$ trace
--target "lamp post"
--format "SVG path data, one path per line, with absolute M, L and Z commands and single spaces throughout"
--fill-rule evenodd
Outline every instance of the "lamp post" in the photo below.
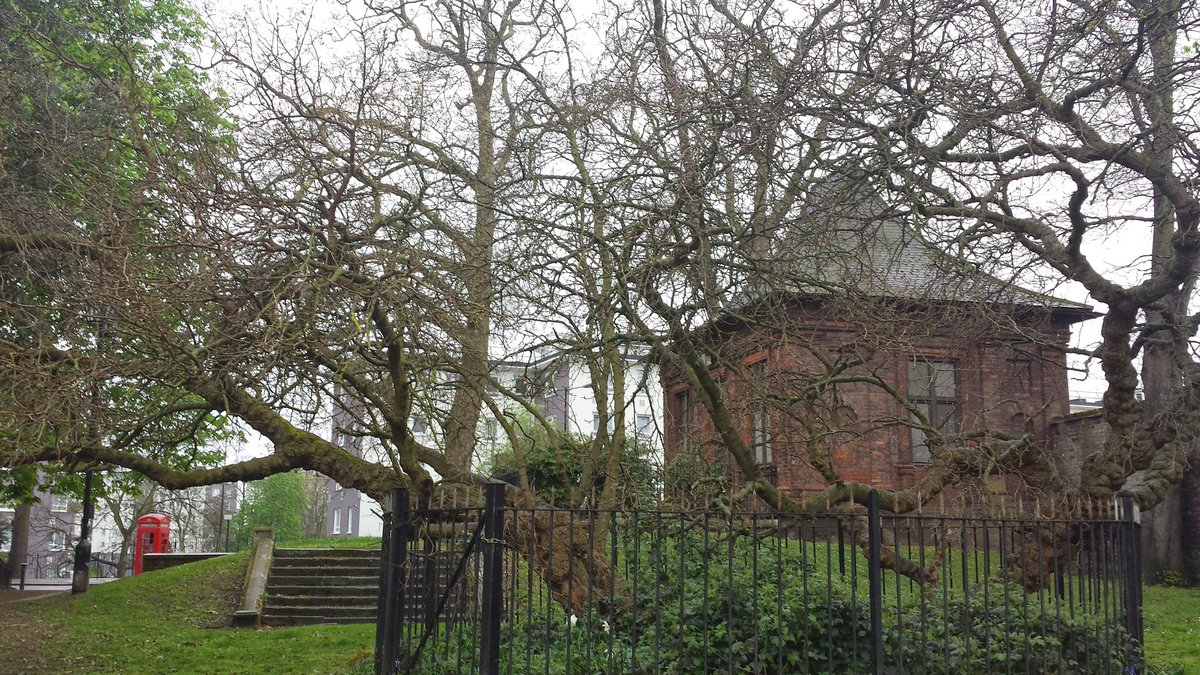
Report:
M 88 470 L 85 474 L 85 486 L 80 531 L 80 539 L 76 547 L 71 590 L 73 594 L 85 593 L 88 589 L 89 583 L 89 563 L 91 551 L 91 543 L 90 538 L 92 521 L 94 510 L 92 498 L 93 479 L 94 471 Z
M 230 549 L 230 542 L 231 522 L 234 515 L 227 513 L 223 515 L 225 531 L 225 550 L 227 553 Z
M 85 473 L 85 485 L 80 530 L 80 540 L 76 547 L 71 589 L 73 594 L 87 593 L 89 582 L 89 564 L 91 553 L 91 543 L 90 539 L 94 509 L 92 494 L 94 470 L 88 469 Z M 105 342 L 107 307 L 102 307 L 96 326 L 97 330 L 96 343 L 98 353 L 103 350 Z M 100 400 L 99 387 L 94 383 L 91 390 L 91 396 L 93 407 L 98 409 Z M 93 419 L 89 419 L 89 434 L 95 439 L 100 438 Z

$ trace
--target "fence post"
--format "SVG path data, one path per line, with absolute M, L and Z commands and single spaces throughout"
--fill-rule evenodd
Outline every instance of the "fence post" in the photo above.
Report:
M 504 492 L 505 483 L 495 482 L 485 486 L 486 497 L 484 510 L 482 592 L 480 659 L 480 674 L 485 675 L 499 675 L 501 625 L 503 614 L 503 534 L 505 497 Z
M 1141 656 L 1143 641 L 1142 605 L 1140 525 L 1136 516 L 1136 505 L 1131 495 L 1121 496 L 1123 526 L 1125 530 L 1125 537 L 1123 575 L 1125 614 L 1124 621 L 1131 643 L 1127 659 L 1128 673 L 1142 673 Z
M 385 558 L 382 564 L 386 572 L 382 581 L 385 595 L 382 612 L 382 631 L 377 627 L 377 635 L 382 632 L 383 644 L 380 650 L 380 668 L 378 672 L 382 675 L 391 675 L 395 672 L 397 644 L 402 625 L 405 600 L 405 573 L 410 515 L 407 489 L 397 488 L 392 491 L 392 514 Z
M 381 557 L 378 578 L 378 587 L 375 644 L 375 675 L 384 675 L 384 647 L 385 637 L 388 633 L 387 628 L 387 618 L 389 614 L 389 603 L 393 595 L 388 587 L 389 573 L 391 566 L 391 532 L 392 514 L 389 510 L 382 515 Z
M 838 515 L 837 520 L 838 554 L 839 562 L 839 573 L 844 576 L 845 574 L 845 562 L 846 558 L 845 541 L 845 530 L 842 518 Z
M 871 668 L 874 675 L 881 675 L 884 671 L 882 609 L 882 587 L 881 546 L 882 532 L 878 492 L 872 489 L 868 495 L 867 505 L 868 515 L 868 569 L 870 614 Z

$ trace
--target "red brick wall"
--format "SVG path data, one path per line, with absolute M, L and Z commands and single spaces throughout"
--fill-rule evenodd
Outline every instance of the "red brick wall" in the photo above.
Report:
M 962 326 L 905 325 L 895 331 L 903 336 L 885 335 L 892 323 L 878 327 L 835 320 L 821 307 L 809 305 L 792 309 L 792 326 L 786 333 L 757 327 L 736 327 L 710 337 L 721 356 L 711 372 L 722 382 L 728 404 L 746 442 L 750 442 L 750 412 L 764 391 L 770 399 L 773 460 L 778 472 L 777 485 L 798 497 L 823 489 L 827 483 L 812 465 L 805 440 L 812 437 L 806 429 L 804 407 L 781 404 L 780 398 L 798 395 L 813 373 L 822 371 L 814 351 L 831 360 L 850 345 L 869 344 L 875 350 L 872 360 L 844 374 L 877 377 L 903 395 L 907 389 L 907 362 L 914 357 L 956 363 L 960 421 L 963 431 L 987 429 L 1018 435 L 1029 432 L 1048 448 L 1054 422 L 1068 411 L 1068 386 L 1063 347 L 1069 339 L 1069 322 L 1029 319 L 1015 322 L 1037 341 L 999 332 L 989 320 L 992 330 L 961 330 Z M 844 409 L 834 418 L 826 416 L 816 428 L 822 440 L 818 447 L 832 455 L 832 464 L 842 479 L 892 489 L 911 486 L 925 467 L 910 461 L 910 430 L 894 421 L 907 415 L 902 405 L 882 387 L 865 383 L 850 383 L 837 386 Z M 680 391 L 690 391 L 693 440 L 711 460 L 729 457 L 696 393 L 691 391 L 678 369 L 666 363 L 661 370 L 668 417 L 665 439 L 668 460 L 680 449 L 677 396 Z M 750 365 L 763 362 L 764 376 L 752 375 Z M 1003 489 L 1015 489 L 1019 484 L 1009 480 Z
M 1054 428 L 1054 445 L 1056 454 L 1060 459 L 1064 479 L 1069 484 L 1075 485 L 1079 483 L 1082 466 L 1088 455 L 1102 448 L 1107 436 L 1107 427 L 1100 409 L 1067 415 Z

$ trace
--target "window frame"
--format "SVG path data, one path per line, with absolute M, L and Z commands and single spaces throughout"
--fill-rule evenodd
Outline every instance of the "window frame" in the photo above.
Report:
M 653 418 L 650 414 L 642 413 L 637 413 L 635 416 L 635 433 L 637 437 L 643 439 L 647 438 L 651 435 L 653 427 Z
M 750 417 L 750 444 L 756 463 L 760 466 L 774 465 L 773 448 L 773 436 L 770 411 L 765 395 L 767 374 L 766 369 L 766 359 L 762 358 L 746 366 L 746 371 L 749 375 L 745 383 L 750 392 L 749 402 L 751 407 Z
M 692 448 L 692 426 L 691 393 L 690 389 L 684 388 L 674 393 L 674 413 L 675 430 L 678 440 L 678 447 L 680 452 L 689 452 Z
M 906 390 L 908 403 L 923 409 L 931 425 L 957 433 L 960 428 L 962 400 L 961 396 L 960 365 L 957 359 L 934 357 L 913 357 L 906 360 Z M 918 442 L 918 435 L 925 439 L 925 431 L 910 426 L 908 435 L 909 463 L 923 465 L 932 462 L 932 451 L 927 442 Z M 950 395 L 939 394 L 935 366 L 949 366 L 952 377 L 951 385 L 953 389 Z M 929 379 L 915 377 L 914 371 L 917 366 L 926 366 L 931 368 Z M 924 381 L 925 388 L 917 391 L 913 384 Z M 909 410 L 909 420 L 917 424 L 916 416 Z M 924 452 L 919 454 L 919 448 L 924 448 Z
M 765 404 L 759 404 L 751 414 L 751 444 L 756 463 L 761 466 L 773 465 L 772 434 L 770 428 L 770 414 Z

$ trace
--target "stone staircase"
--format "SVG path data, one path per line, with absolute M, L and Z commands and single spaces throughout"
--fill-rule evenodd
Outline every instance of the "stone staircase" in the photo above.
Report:
M 261 619 L 262 625 L 283 626 L 328 623 L 369 623 L 375 621 L 378 598 L 378 578 L 381 559 L 379 550 L 363 549 L 297 549 L 275 548 L 267 583 Z

